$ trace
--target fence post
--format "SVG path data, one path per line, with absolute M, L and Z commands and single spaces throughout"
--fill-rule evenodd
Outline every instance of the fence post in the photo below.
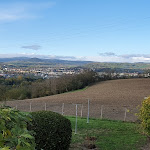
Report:
M 75 129 L 75 134 L 77 134 L 77 119 L 78 111 L 77 113 L 78 109 L 78 105 L 81 105 L 82 107 L 82 104 L 74 104 L 72 105 L 76 105 L 76 116 Z
M 76 104 L 76 119 L 75 130 L 75 134 L 77 134 L 77 113 L 78 107 L 77 109 L 78 104 Z
M 125 109 L 124 120 L 125 121 L 126 121 L 127 109 L 126 107 Z
M 87 119 L 87 123 L 89 123 L 89 111 L 90 107 L 89 109 L 90 105 L 89 107 L 90 103 L 90 100 L 88 98 L 88 110 Z
M 16 111 L 17 109 L 17 104 L 16 106 Z
M 101 120 L 103 117 L 103 105 L 101 105 Z
M 30 113 L 32 110 L 32 105 L 30 101 Z
M 83 115 L 83 103 L 81 106 L 81 118 Z
M 62 115 L 64 115 L 64 102 L 62 105 Z
M 45 102 L 45 112 L 47 109 L 46 103 Z

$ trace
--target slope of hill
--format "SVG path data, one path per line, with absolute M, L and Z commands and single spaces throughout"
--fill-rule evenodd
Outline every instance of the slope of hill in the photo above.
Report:
M 92 63 L 86 64 L 85 67 L 90 68 L 100 69 L 101 68 L 108 68 L 115 69 L 113 68 L 128 69 L 150 69 L 150 63 L 141 63 L 143 62 L 137 63 L 108 63 L 98 62 L 94 62 Z
M 145 97 L 150 95 L 150 79 L 122 79 L 118 80 L 113 80 L 101 82 L 88 88 L 84 90 L 72 92 L 61 94 L 50 96 L 32 99 L 30 100 L 26 100 L 9 102 L 7 103 L 13 106 L 19 105 L 17 107 L 24 110 L 29 111 L 30 106 L 29 106 L 31 101 L 33 106 L 33 111 L 38 110 L 44 109 L 45 107 L 45 102 L 48 110 L 51 110 L 56 111 L 61 113 L 62 109 L 62 104 L 65 103 L 65 115 L 75 115 L 75 106 L 71 104 L 83 104 L 84 109 L 83 114 L 85 117 L 87 114 L 87 100 L 90 99 L 90 113 L 91 117 L 100 117 L 101 107 L 103 104 L 104 108 L 105 116 L 106 118 L 123 120 L 122 119 L 124 118 L 124 114 L 125 108 L 129 109 L 131 111 L 128 115 L 128 120 L 132 121 L 136 119 L 135 115 L 134 115 L 137 111 L 137 106 L 141 104 L 141 103 L 144 98 Z

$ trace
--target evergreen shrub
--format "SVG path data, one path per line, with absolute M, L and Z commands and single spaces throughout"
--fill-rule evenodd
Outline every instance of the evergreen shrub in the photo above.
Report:
M 72 133 L 71 124 L 69 120 L 61 115 L 54 112 L 48 111 L 40 111 L 36 112 L 33 112 L 31 113 L 32 117 L 32 125 L 29 126 L 29 129 L 32 130 L 36 133 L 35 137 L 36 149 L 39 150 L 68 150 L 71 140 Z

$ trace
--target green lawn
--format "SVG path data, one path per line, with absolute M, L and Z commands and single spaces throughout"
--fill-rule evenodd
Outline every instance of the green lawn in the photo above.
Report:
M 72 149 L 76 149 L 80 150 L 80 147 L 85 146 L 83 145 L 87 146 L 91 144 L 94 145 L 96 145 L 97 149 L 106 150 L 137 150 L 146 143 L 146 136 L 140 134 L 140 131 L 139 124 L 126 122 L 119 121 L 115 121 L 96 119 L 90 119 L 90 121 L 88 125 L 86 119 L 87 118 L 78 118 L 78 123 L 77 134 L 73 133 L 75 132 L 75 117 L 66 117 L 71 121 L 72 127 L 72 131 L 73 129 L 72 136 L 72 141 L 71 145 Z M 90 136 L 92 138 L 97 138 L 94 141 L 90 140 Z M 74 148 L 77 147 L 79 148 Z
M 84 88 L 72 91 L 70 91 L 62 93 L 60 94 L 72 93 L 80 91 L 84 91 L 84 90 L 88 89 L 89 86 L 88 86 L 84 87 Z

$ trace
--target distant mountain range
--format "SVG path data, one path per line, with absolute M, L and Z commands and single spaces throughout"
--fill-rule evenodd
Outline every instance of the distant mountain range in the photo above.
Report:
M 150 69 L 150 63 L 142 63 L 144 62 L 138 63 L 125 63 L 105 62 L 101 62 L 83 61 L 73 61 L 69 60 L 53 59 L 39 58 L 33 57 L 35 58 L 25 57 L 15 57 L 11 58 L 0 58 L 0 62 L 1 64 L 5 64 L 14 67 L 34 67 L 38 66 L 45 67 L 59 67 L 57 66 L 65 67 L 63 66 L 70 67 L 76 67 L 81 66 L 85 68 L 94 69 L 98 71 L 100 71 L 108 69 L 128 69 L 135 71 L 138 70 Z M 137 70 L 134 70 L 135 69 Z
M 7 63 L 15 64 L 19 63 L 17 64 L 49 64 L 54 65 L 58 64 L 59 66 L 59 64 L 66 65 L 73 65 L 77 66 L 84 65 L 90 63 L 92 63 L 92 61 L 72 61 L 68 60 L 52 59 L 43 59 L 37 58 L 21 57 L 15 57 L 11 58 L 0 58 L 0 62 L 2 63 L 6 63 L 9 64 Z
M 0 62 L 6 62 L 19 61 L 30 59 L 27 57 L 14 57 L 12 58 L 0 58 Z

